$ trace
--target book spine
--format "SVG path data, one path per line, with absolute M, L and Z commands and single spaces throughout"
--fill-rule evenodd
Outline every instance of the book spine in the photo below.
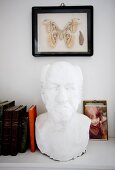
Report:
M 0 110 L 0 156 L 2 153 L 1 151 L 2 147 L 2 120 L 3 114 L 2 116 L 3 111 L 3 107 L 1 105 Z
M 2 154 L 1 149 L 2 151 L 2 121 L 0 119 L 0 156 Z
M 4 114 L 3 130 L 2 145 L 2 154 L 5 155 L 9 155 L 10 153 L 10 148 L 11 134 L 11 112 L 9 112 L 5 111 Z
M 33 108 L 28 111 L 29 121 L 29 128 L 30 142 L 30 148 L 31 152 L 35 152 L 36 148 L 35 134 L 35 121 L 37 113 L 36 108 L 36 106 L 33 107 Z
M 3 119 L 4 110 L 7 109 L 7 108 L 15 105 L 15 101 L 12 101 L 10 102 L 5 101 L 1 103 L 4 104 L 0 106 L 0 156 L 2 153 L 2 145 L 3 141 L 2 143 L 3 137 L 3 129 L 4 129 L 3 125 L 3 121 L 4 117 Z
M 3 108 L 4 107 L 0 106 L 0 120 L 2 120 L 3 112 Z
M 7 104 L 3 106 L 3 110 L 4 110 L 15 105 L 15 101 L 12 101 Z
M 14 111 L 13 111 L 12 115 L 11 128 L 11 144 L 10 151 L 12 156 L 13 156 L 17 155 L 18 151 L 18 125 L 19 121 L 18 123 L 19 119 L 19 113 Z
M 22 153 L 23 153 L 27 150 L 28 146 L 28 117 L 23 117 L 25 116 L 21 117 L 19 128 L 19 141 L 20 139 L 19 148 L 19 152 Z

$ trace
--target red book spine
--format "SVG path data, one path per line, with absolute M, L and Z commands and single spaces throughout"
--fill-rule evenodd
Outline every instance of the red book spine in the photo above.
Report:
M 29 108 L 28 112 L 29 124 L 29 129 L 30 143 L 30 148 L 31 152 L 35 152 L 36 148 L 35 135 L 35 122 L 37 114 L 36 106 L 34 105 L 33 105 Z

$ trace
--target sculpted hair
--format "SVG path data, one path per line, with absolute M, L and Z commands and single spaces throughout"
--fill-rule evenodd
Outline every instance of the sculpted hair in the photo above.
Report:
M 41 84 L 44 86 L 46 82 L 46 80 L 48 73 L 52 67 L 53 67 L 58 64 L 61 64 L 62 68 L 65 64 L 68 65 L 70 68 L 70 66 L 74 69 L 76 73 L 76 77 L 78 81 L 78 86 L 81 86 L 82 88 L 83 81 L 83 77 L 81 69 L 79 66 L 75 66 L 69 63 L 62 61 L 63 62 L 58 62 L 51 64 L 53 65 L 49 64 L 45 65 L 42 69 L 41 74 Z

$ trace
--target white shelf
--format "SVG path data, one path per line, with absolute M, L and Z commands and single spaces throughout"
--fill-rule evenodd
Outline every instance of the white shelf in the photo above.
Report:
M 112 138 L 107 141 L 94 141 L 90 140 L 89 143 L 87 150 L 87 151 L 84 155 L 73 160 L 67 162 L 63 162 L 55 161 L 46 156 L 41 154 L 37 149 L 37 151 L 33 153 L 29 151 L 26 151 L 28 152 L 22 154 L 20 153 L 19 152 L 17 156 L 0 156 L 0 170 L 13 169 L 11 170 L 16 169 L 20 170 L 28 168 L 26 169 L 31 170 L 36 169 L 38 170 L 61 169 L 65 170 L 66 169 L 72 170 L 70 169 L 85 170 L 96 170 L 100 169 L 107 170 L 115 170 L 115 138 Z

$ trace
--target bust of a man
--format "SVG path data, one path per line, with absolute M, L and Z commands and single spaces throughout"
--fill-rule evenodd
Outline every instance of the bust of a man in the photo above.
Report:
M 41 92 L 42 98 L 48 112 L 42 114 L 37 117 L 35 127 L 36 139 L 37 145 L 41 152 L 47 155 L 55 160 L 63 161 L 67 161 L 75 158 L 82 155 L 86 150 L 87 144 L 88 146 L 89 135 L 90 119 L 84 115 L 77 112 L 78 106 L 81 101 L 82 86 L 83 78 L 82 73 L 80 67 L 76 66 L 66 62 L 57 62 L 53 64 L 45 66 L 42 71 L 41 78 Z

